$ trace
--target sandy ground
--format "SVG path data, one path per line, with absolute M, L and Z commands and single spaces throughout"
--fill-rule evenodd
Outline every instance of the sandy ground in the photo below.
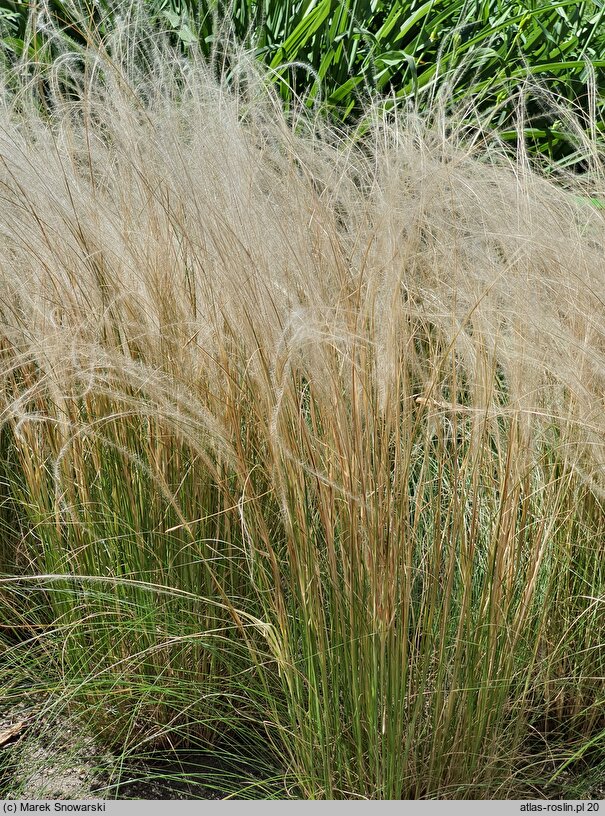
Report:
M 131 763 L 127 767 L 124 759 L 101 748 L 91 734 L 84 732 L 78 723 L 58 717 L 44 716 L 38 707 L 22 703 L 0 713 L 0 796 L 6 799 L 28 799 L 33 800 L 118 798 L 123 799 L 211 799 L 222 798 L 213 791 L 188 783 L 181 769 L 173 769 L 172 779 L 154 778 L 158 771 L 141 763 Z

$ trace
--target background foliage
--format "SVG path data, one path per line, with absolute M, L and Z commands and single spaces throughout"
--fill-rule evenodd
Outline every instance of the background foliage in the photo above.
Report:
M 412 99 L 423 108 L 439 89 L 446 88 L 452 104 L 471 97 L 481 110 L 493 112 L 493 123 L 502 137 L 516 143 L 518 90 L 528 78 L 533 90 L 524 97 L 524 120 L 521 126 L 530 150 L 553 163 L 585 168 L 589 150 L 581 134 L 570 133 L 564 118 L 552 116 L 552 95 L 576 112 L 585 123 L 588 140 L 600 141 L 605 44 L 604 3 L 600 0 L 579 3 L 574 0 L 510 2 L 500 0 L 298 0 L 162 0 L 147 0 L 145 5 L 156 26 L 169 30 L 184 52 L 199 46 L 208 57 L 225 31 L 252 50 L 270 68 L 286 105 L 302 96 L 307 106 L 320 106 L 341 121 L 355 122 L 368 98 L 385 95 L 389 104 Z M 53 49 L 48 47 L 48 21 L 52 19 L 66 39 L 81 47 L 93 32 L 106 37 L 119 17 L 129 13 L 127 4 L 103 0 L 20 2 L 4 0 L 0 4 L 0 30 L 5 52 L 13 59 L 25 55 L 48 58 Z

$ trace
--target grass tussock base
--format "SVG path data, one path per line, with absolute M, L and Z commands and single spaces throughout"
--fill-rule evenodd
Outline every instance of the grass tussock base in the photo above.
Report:
M 605 394 L 605 220 L 578 199 L 587 181 L 547 178 L 498 148 L 494 133 L 467 139 L 437 103 L 430 115 L 369 113 L 364 138 L 356 139 L 301 116 L 287 119 L 261 77 L 243 57 L 229 87 L 198 58 L 182 63 L 157 39 L 135 45 L 125 40 L 58 59 L 52 68 L 5 91 L 0 113 L 0 399 L 2 679 L 6 699 L 37 688 L 91 719 L 100 741 L 130 751 L 226 748 L 266 769 L 266 789 L 304 798 L 507 798 L 545 790 L 545 783 L 591 752 L 591 774 L 604 767 Z M 603 176 L 595 156 L 593 188 Z

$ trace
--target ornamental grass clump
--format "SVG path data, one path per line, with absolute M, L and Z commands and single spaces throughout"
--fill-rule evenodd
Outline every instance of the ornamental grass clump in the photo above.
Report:
M 20 93 L 5 93 L 0 114 L 0 380 L 2 527 L 2 680 L 7 698 L 37 688 L 93 724 L 99 741 L 122 750 L 198 748 L 244 754 L 260 771 L 246 795 L 269 795 L 261 775 L 272 776 L 273 795 L 313 798 L 504 798 L 532 792 L 591 749 L 593 765 L 603 762 L 604 645 L 605 347 L 605 224 L 602 213 L 577 199 L 601 194 L 602 168 L 596 154 L 591 178 L 540 176 L 520 152 L 512 157 L 481 124 L 471 134 L 436 102 L 430 113 L 368 114 L 360 139 L 300 113 L 287 116 L 254 63 L 239 53 L 237 79 L 227 87 L 195 53 L 184 63 L 159 40 L 117 31 L 115 40 L 92 45 L 43 69 L 25 65 Z

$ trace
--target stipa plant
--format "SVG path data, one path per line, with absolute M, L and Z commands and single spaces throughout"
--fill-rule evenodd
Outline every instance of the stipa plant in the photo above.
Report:
M 17 534 L 7 540 L 2 595 L 13 644 L 5 665 L 16 665 L 24 630 L 54 655 L 49 683 L 92 719 L 101 739 L 135 753 L 140 747 L 229 744 L 250 758 L 264 744 L 263 768 L 281 759 L 284 792 L 310 798 L 504 797 L 546 780 L 603 730 L 603 224 L 599 210 L 583 207 L 574 196 L 594 191 L 572 177 L 544 180 L 523 159 L 510 159 L 491 136 L 487 149 L 463 141 L 464 127 L 438 109 L 369 116 L 362 141 L 300 116 L 286 118 L 263 78 L 241 54 L 238 89 L 229 91 L 194 57 L 184 66 L 162 41 L 138 41 L 117 60 L 100 44 L 75 63 L 57 62 L 44 91 L 50 116 L 41 113 L 34 85 L 5 100 L 0 141 L 3 485 L 6 511 Z

